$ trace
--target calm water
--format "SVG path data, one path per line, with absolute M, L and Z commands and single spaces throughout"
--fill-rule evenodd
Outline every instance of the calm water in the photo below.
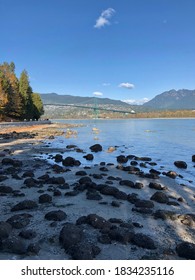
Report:
M 72 137 L 68 139 L 63 137 L 59 137 L 52 142 L 52 146 L 64 148 L 69 144 L 74 144 L 88 153 L 90 152 L 89 147 L 97 142 L 103 146 L 103 152 L 95 154 L 95 158 L 92 164 L 98 163 L 102 161 L 116 163 L 116 156 L 122 154 L 127 155 L 132 154 L 138 156 L 149 156 L 158 164 L 155 168 L 161 170 L 163 165 L 165 171 L 173 170 L 184 176 L 186 178 L 182 182 L 195 187 L 195 163 L 192 162 L 192 155 L 195 154 L 195 119 L 133 119 L 131 120 L 93 120 L 55 121 L 60 122 L 79 124 L 83 124 L 85 126 L 72 129 L 77 131 L 77 137 Z M 173 164 L 175 160 L 184 160 L 188 165 L 187 171 L 176 168 Z M 88 164 L 90 163 L 83 158 L 83 155 L 72 151 L 70 155 L 78 159 L 84 164 Z M 111 153 L 107 153 L 106 150 L 111 146 L 119 146 L 115 152 Z M 100 132 L 96 135 L 93 128 L 97 128 Z M 194 181 L 190 185 L 188 180 Z

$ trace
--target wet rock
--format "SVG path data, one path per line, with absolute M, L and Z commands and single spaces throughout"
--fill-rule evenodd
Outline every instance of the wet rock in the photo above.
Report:
M 135 173 L 140 172 L 140 169 L 138 167 L 132 166 L 125 166 L 127 167 L 123 167 L 123 171 L 126 171 L 131 174 L 137 174 Z
M 8 177 L 4 175 L 0 175 L 0 182 L 5 181 L 7 178 L 8 180 Z
M 127 200 L 131 203 L 133 204 L 137 201 L 139 200 L 138 195 L 134 193 L 131 194 L 130 193 L 127 197 Z
M 80 161 L 76 160 L 72 157 L 65 157 L 67 158 L 63 159 L 62 164 L 65 166 L 79 166 L 81 164 Z
M 119 190 L 115 187 L 105 185 L 104 187 L 100 189 L 100 193 L 106 195 L 110 195 L 114 196 Z
M 78 226 L 71 223 L 66 223 L 63 227 L 61 231 L 60 232 L 59 240 L 64 249 L 67 250 L 74 245 L 80 242 L 82 242 L 81 241 L 83 237 L 83 231 Z
M 176 251 L 178 255 L 179 256 L 186 259 L 195 260 L 195 245 L 194 243 L 186 242 L 183 242 L 179 243 L 176 247 Z
M 98 237 L 98 242 L 102 243 L 103 244 L 111 244 L 112 243 L 110 237 L 106 234 L 102 234 L 102 235 Z
M 30 177 L 34 177 L 34 172 L 32 171 L 28 171 L 24 172 L 22 176 L 23 178 Z
M 67 145 L 66 148 L 69 149 L 73 149 L 77 148 L 77 146 L 75 145 L 70 144 L 72 145 Z
M 104 165 L 102 168 L 101 166 L 99 170 L 105 172 L 109 171 L 108 170 L 108 167 L 107 169 Z
M 117 155 L 117 162 L 120 163 L 127 163 L 128 159 L 129 158 L 123 155 L 119 155 L 118 157 Z
M 48 212 L 45 216 L 45 219 L 55 221 L 61 221 L 66 219 L 67 215 L 64 211 L 60 210 L 56 210 Z
M 149 162 L 147 161 L 151 161 L 153 160 L 149 157 L 139 157 L 135 156 L 134 158 L 135 160 L 144 161 Z
M 76 224 L 77 225 L 86 224 L 87 222 L 87 216 L 81 216 L 81 217 L 77 219 Z
M 92 145 L 90 148 L 91 151 L 94 152 L 98 152 L 102 151 L 102 146 L 99 144 L 94 144 L 96 145 Z
M 162 173 L 159 171 L 154 169 L 150 169 L 149 171 L 151 174 L 160 175 Z
M 138 162 L 134 160 L 130 162 L 130 165 L 135 166 L 139 165 L 138 164 Z
M 20 202 L 11 208 L 12 213 L 14 211 L 26 210 L 27 208 L 27 210 L 36 209 L 38 207 L 37 203 L 31 200 L 25 200 L 21 202 Z
M 2 161 L 2 165 L 11 165 L 15 167 L 21 167 L 23 165 L 22 161 L 16 160 L 9 158 L 3 158 Z
M 40 180 L 46 183 L 50 178 L 48 174 L 45 174 L 43 175 L 37 178 Z
M 36 233 L 36 232 L 30 229 L 28 230 L 24 230 L 19 233 L 19 236 L 25 239 L 29 239 L 28 240 L 35 238 L 37 234 Z
M 132 238 L 132 243 L 133 243 L 139 247 L 142 247 L 143 248 L 152 250 L 157 249 L 157 248 L 154 241 L 151 239 L 153 238 L 151 238 L 146 235 L 141 233 L 136 233 L 138 234 L 134 234 L 134 236 Z
M 37 179 L 32 178 L 28 178 L 24 180 L 24 184 L 28 187 L 31 188 L 32 187 L 36 187 L 39 182 L 40 181 L 35 180 Z
M 9 194 L 7 193 L 12 193 L 13 191 L 13 189 L 12 188 L 8 186 L 3 185 L 1 186 L 0 187 L 0 193 Z
M 37 243 L 33 243 L 29 244 L 29 245 L 27 249 L 28 256 L 29 255 L 38 255 L 39 252 L 41 248 L 39 244 Z
M 124 192 L 122 191 L 117 191 L 114 195 L 114 196 L 116 199 L 127 200 L 128 195 Z
M 108 235 L 112 241 L 113 240 L 114 240 L 124 244 L 128 244 L 132 239 L 134 235 L 133 231 L 128 230 L 130 229 L 120 227 L 119 228 L 113 229 L 110 230 L 108 234 Z
M 112 223 L 121 224 L 124 222 L 122 219 L 116 218 L 110 218 L 108 221 Z
M 68 250 L 68 254 L 70 254 L 74 260 L 92 260 L 100 253 L 101 249 L 97 246 L 86 241 L 82 241 L 74 245 Z
M 171 201 L 167 202 L 167 205 L 177 206 L 181 206 L 180 205 L 178 202 L 174 201 Z
M 86 176 L 87 174 L 87 172 L 80 170 L 82 171 L 78 171 L 74 174 L 77 176 Z
M 106 220 L 102 217 L 95 214 L 89 214 L 87 217 L 87 223 L 97 229 L 111 228 L 112 224 L 111 226 L 111 223 Z
M 53 177 L 49 178 L 50 179 L 46 182 L 49 184 L 54 184 L 61 185 L 65 184 L 65 180 L 64 177 Z
M 66 171 L 68 171 L 63 168 L 63 167 L 56 164 L 55 163 L 52 167 L 53 171 L 56 173 L 62 173 Z
M 175 161 L 174 164 L 176 167 L 184 169 L 187 169 L 187 163 L 183 161 Z
M 56 196 L 61 196 L 62 194 L 60 190 L 56 189 L 53 191 L 53 195 Z
M 139 200 L 135 202 L 135 207 L 142 208 L 154 208 L 154 203 L 150 200 Z
M 156 219 L 160 219 L 165 220 L 169 219 L 173 220 L 173 221 L 178 219 L 178 214 L 172 211 L 166 210 L 157 210 L 154 214 L 154 218 Z
M 92 161 L 94 158 L 93 154 L 88 154 L 82 157 L 85 158 L 87 160 Z
M 24 241 L 17 237 L 10 237 L 2 241 L 1 247 L 0 251 L 1 250 L 4 252 L 16 254 L 22 255 L 27 253 L 27 247 Z
M 39 196 L 39 203 L 42 203 L 40 204 L 45 203 L 51 203 L 52 201 L 52 197 L 48 194 L 43 194 Z
M 67 192 L 66 191 L 65 196 L 75 196 L 81 193 L 80 192 L 79 190 L 74 190 L 72 191 Z
M 192 162 L 195 162 L 195 155 L 192 155 Z
M 169 201 L 169 199 L 167 195 L 162 192 L 158 191 L 154 193 L 150 199 L 155 201 L 159 203 L 162 203 L 167 204 Z
M 165 175 L 173 179 L 174 179 L 179 175 L 175 172 L 173 171 L 169 171 L 165 173 Z M 164 172 L 163 173 L 164 175 Z
M 0 240 L 6 238 L 8 238 L 12 230 L 12 227 L 9 223 L 2 221 L 0 223 Z
M 111 204 L 113 207 L 120 207 L 120 202 L 114 201 L 112 201 Z
M 163 190 L 167 189 L 167 188 L 158 183 L 154 182 L 150 182 L 149 184 L 149 188 L 159 190 Z
M 30 219 L 32 216 L 32 215 L 27 213 L 23 213 L 23 214 L 14 215 L 9 218 L 6 222 L 10 224 L 13 228 L 18 229 L 24 228 L 26 226 L 30 223 Z
M 55 162 L 62 162 L 63 158 L 64 157 L 60 154 L 56 154 L 54 158 Z
M 89 176 L 85 176 L 79 179 L 79 183 L 82 184 L 91 183 L 92 181 L 90 177 Z
M 130 187 L 137 189 L 142 189 L 144 187 L 143 183 L 139 182 L 136 182 L 133 187 L 133 185 Z
M 87 191 L 86 196 L 88 200 L 102 200 L 102 196 L 100 195 L 98 191 L 94 190 L 89 190 L 91 191 Z
M 137 212 L 143 214 L 152 214 L 153 212 L 154 211 L 150 208 L 142 207 L 133 207 L 132 210 L 133 212 Z
M 98 179 L 99 180 L 103 178 L 104 177 L 100 174 L 94 174 L 92 175 L 94 179 Z
M 124 185 L 129 187 L 134 188 L 134 183 L 132 181 L 128 180 L 122 180 L 118 183 L 121 185 Z

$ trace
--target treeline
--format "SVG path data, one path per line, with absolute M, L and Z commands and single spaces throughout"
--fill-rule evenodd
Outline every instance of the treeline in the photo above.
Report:
M 15 65 L 12 61 L 10 64 L 5 62 L 2 64 L 0 64 L 0 120 L 7 120 L 11 119 L 18 120 L 22 120 L 26 119 L 27 120 L 34 119 L 38 120 L 44 112 L 43 108 L 43 104 L 39 94 L 34 93 L 30 85 L 28 74 L 26 70 L 23 71 L 18 79 L 15 73 Z

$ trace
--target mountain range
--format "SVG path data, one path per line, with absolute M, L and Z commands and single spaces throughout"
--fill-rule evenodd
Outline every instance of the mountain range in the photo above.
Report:
M 40 94 L 42 100 L 44 105 L 61 104 L 71 104 L 84 105 L 95 104 L 95 101 L 102 105 L 108 105 L 123 106 L 127 108 L 131 108 L 137 111 L 145 111 L 168 110 L 195 110 L 195 90 L 182 89 L 178 90 L 172 89 L 172 90 L 164 92 L 160 94 L 155 96 L 154 98 L 147 102 L 142 105 L 131 105 L 124 102 L 120 100 L 115 100 L 107 98 L 98 98 L 98 102 L 96 97 L 86 97 L 67 95 L 59 95 L 55 93 L 50 93 Z

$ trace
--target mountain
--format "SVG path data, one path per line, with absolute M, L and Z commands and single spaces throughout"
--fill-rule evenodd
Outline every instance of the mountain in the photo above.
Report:
M 59 95 L 55 93 L 41 93 L 40 96 L 44 105 L 53 104 L 77 104 L 82 105 L 93 104 L 97 101 L 98 104 L 111 105 L 117 105 L 129 107 L 133 107 L 128 104 L 124 102 L 119 100 L 115 100 L 107 98 L 86 97 L 67 95 Z
M 176 90 L 172 89 L 172 90 L 164 92 L 154 97 L 154 98 L 147 102 L 142 105 L 143 107 L 158 110 L 183 110 L 185 109 L 190 110 L 195 109 L 195 90 L 190 90 L 184 89 Z

